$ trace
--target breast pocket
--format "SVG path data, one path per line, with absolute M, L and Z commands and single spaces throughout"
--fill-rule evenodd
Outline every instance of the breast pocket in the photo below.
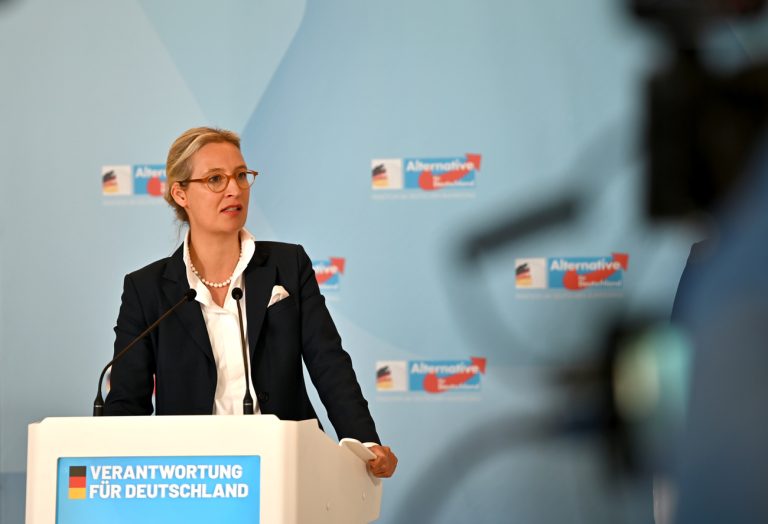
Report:
M 280 314 L 283 310 L 291 310 L 298 314 L 298 311 L 295 302 L 290 295 L 278 302 L 267 308 L 267 315 L 272 316 Z
M 292 373 L 300 366 L 301 344 L 301 327 L 299 311 L 297 304 L 290 296 L 267 309 L 263 334 L 267 352 L 270 356 L 273 372 L 281 371 Z
M 299 327 L 299 312 L 295 301 L 289 296 L 268 308 L 266 314 L 266 321 L 269 332 L 283 335 L 290 332 L 297 332 Z

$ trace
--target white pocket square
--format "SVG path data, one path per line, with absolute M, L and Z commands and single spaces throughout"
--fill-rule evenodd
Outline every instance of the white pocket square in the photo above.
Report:
M 271 297 L 267 307 L 270 307 L 289 296 L 289 293 L 280 285 L 275 285 L 272 290 Z

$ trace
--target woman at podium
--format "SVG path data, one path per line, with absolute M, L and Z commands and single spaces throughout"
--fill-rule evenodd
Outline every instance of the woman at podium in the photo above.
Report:
M 166 168 L 167 181 L 164 196 L 180 221 L 188 225 L 185 239 L 175 253 L 126 276 L 116 328 L 115 355 L 194 289 L 194 299 L 180 306 L 112 366 L 110 390 L 103 409 L 107 415 L 151 415 L 214 414 L 243 414 L 244 391 L 249 391 L 255 413 L 272 414 L 285 421 L 317 418 L 306 391 L 302 366 L 304 362 L 339 438 L 355 438 L 367 444 L 377 457 L 368 463 L 374 476 L 391 477 L 398 460 L 380 440 L 350 361 L 318 287 L 310 259 L 300 245 L 256 240 L 245 228 L 251 187 L 259 173 L 248 168 L 241 153 L 239 137 L 231 131 L 203 127 L 186 130 L 170 147 Z

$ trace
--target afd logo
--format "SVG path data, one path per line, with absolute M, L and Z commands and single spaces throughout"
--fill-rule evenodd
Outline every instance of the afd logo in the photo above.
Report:
M 166 179 L 166 171 L 164 165 L 153 165 L 147 164 L 143 165 L 133 165 L 133 173 L 134 195 L 147 195 L 155 197 L 161 196 L 165 193 Z
M 480 170 L 481 154 L 468 154 L 461 157 L 437 158 L 426 159 L 408 158 L 404 159 L 405 171 L 405 188 L 410 189 L 420 189 L 426 191 L 432 191 L 444 189 L 474 188 L 476 183 L 476 173 Z
M 460 391 L 479 391 L 481 386 L 481 378 L 486 372 L 486 358 L 472 357 L 467 360 L 424 360 L 402 361 L 377 361 L 376 372 L 377 390 L 383 392 L 394 392 L 401 391 L 424 392 L 430 394 L 437 394 Z
M 548 289 L 578 292 L 594 288 L 623 288 L 624 276 L 629 266 L 629 255 L 625 253 L 614 253 L 610 256 L 594 257 L 520 258 L 515 260 L 515 277 L 517 289 Z
M 166 186 L 166 173 L 165 166 L 160 164 L 139 164 L 137 165 L 111 165 L 103 166 L 101 171 L 102 191 L 103 196 L 129 196 L 136 195 L 156 197 L 160 197 L 164 194 Z
M 563 289 L 576 292 L 592 288 L 618 288 L 623 287 L 624 275 L 628 269 L 629 261 L 629 255 L 625 253 L 614 253 L 610 256 L 594 257 L 550 258 L 548 262 L 548 270 L 549 288 L 554 289 Z
M 315 273 L 316 279 L 321 290 L 326 291 L 339 289 L 340 281 L 345 269 L 345 258 L 331 257 L 330 258 L 321 260 L 312 260 L 312 266 Z
M 475 188 L 476 184 L 477 173 L 480 169 L 481 161 L 481 154 L 467 154 L 460 156 L 433 158 L 373 159 L 371 164 L 372 190 L 414 190 L 431 192 L 441 190 L 470 190 Z

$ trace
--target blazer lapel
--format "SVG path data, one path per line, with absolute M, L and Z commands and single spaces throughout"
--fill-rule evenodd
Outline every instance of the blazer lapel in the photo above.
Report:
M 175 314 L 181 322 L 185 330 L 195 342 L 197 346 L 211 362 L 214 362 L 214 356 L 200 306 L 196 301 L 193 305 L 183 306 L 176 310 Z M 164 295 L 171 305 L 177 303 L 189 289 L 189 284 L 186 277 L 186 268 L 183 261 L 183 244 L 171 257 L 164 273 L 162 287 Z
M 256 242 L 256 249 L 250 263 L 244 273 L 248 335 L 249 352 L 252 358 L 260 335 L 272 289 L 275 283 L 276 271 L 275 266 L 266 264 L 266 254 L 258 248 L 260 243 Z

